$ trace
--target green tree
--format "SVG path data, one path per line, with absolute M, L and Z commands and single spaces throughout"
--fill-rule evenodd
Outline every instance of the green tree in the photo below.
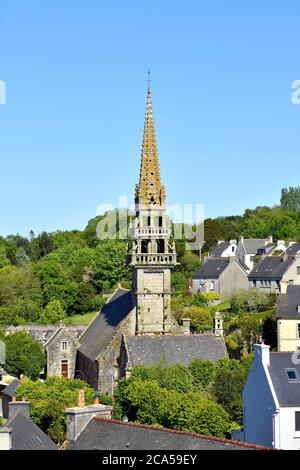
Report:
M 69 279 L 67 274 L 62 268 L 59 256 L 55 253 L 51 253 L 38 262 L 34 266 L 34 270 L 42 285 L 43 299 L 43 304 L 46 305 L 52 300 L 59 300 L 63 308 L 71 310 L 71 308 L 74 303 L 76 296 L 76 285 Z
M 241 363 L 241 362 L 235 359 L 222 359 L 217 362 L 216 369 L 216 373 L 214 378 L 214 382 L 212 386 L 212 392 L 217 402 L 223 406 L 228 413 L 232 420 L 242 425 L 243 409 L 243 405 L 242 394 L 247 376 L 246 368 Z
M 127 244 L 123 241 L 107 239 L 99 242 L 95 249 L 95 255 L 93 267 L 94 271 L 94 276 L 96 284 L 101 290 L 110 289 L 115 286 L 118 282 L 122 282 L 123 279 L 128 280 L 131 276 L 131 271 L 129 267 L 126 263 L 127 248 Z
M 0 245 L 0 269 L 6 266 L 10 263 L 8 258 L 6 254 L 6 249 L 4 245 Z
M 30 263 L 30 259 L 25 250 L 23 247 L 21 247 L 17 249 L 16 254 L 16 265 L 19 267 L 23 267 Z
M 208 218 L 210 219 L 205 219 L 204 224 L 204 231 L 205 241 L 204 250 L 210 250 L 216 246 L 218 241 L 220 240 L 224 240 L 225 236 L 225 231 L 222 225 L 218 219 L 212 219 Z
M 23 331 L 19 331 L 5 337 L 6 351 L 6 356 L 5 369 L 7 372 L 20 378 L 21 374 L 33 379 L 37 378 L 39 374 L 42 370 L 45 364 L 45 354 L 41 346 L 29 333 Z
M 53 324 L 58 323 L 63 320 L 66 316 L 66 312 L 63 308 L 61 304 L 58 300 L 52 300 L 47 304 L 45 308 L 42 312 L 40 316 L 40 322 L 46 324 Z
M 38 319 L 41 309 L 42 296 L 41 287 L 39 281 L 34 274 L 30 266 L 18 269 L 17 267 L 9 265 L 0 270 L 0 324 L 18 323 L 18 320 L 29 321 L 35 321 Z
M 189 369 L 192 375 L 193 383 L 194 387 L 201 390 L 203 389 L 207 389 L 209 385 L 213 382 L 215 375 L 216 370 L 215 363 L 206 360 L 196 359 L 190 363 Z
M 66 418 L 65 409 L 69 407 L 73 407 L 77 405 L 78 395 L 79 388 L 85 390 L 85 400 L 87 405 L 93 403 L 94 390 L 84 381 L 76 379 L 70 379 L 58 377 L 49 377 L 43 382 L 37 381 L 25 380 L 16 388 L 16 396 L 18 400 L 24 395 L 30 402 L 31 406 L 30 411 L 31 419 L 58 444 L 62 444 L 66 437 Z M 100 399 L 103 403 L 103 398 L 101 395 Z
M 295 212 L 299 212 L 300 210 L 300 186 L 296 187 L 282 188 L 281 191 L 281 195 L 280 204 L 283 209 Z
M 189 318 L 191 322 L 191 327 L 195 329 L 197 332 L 201 332 L 211 330 L 213 326 L 213 319 L 211 314 L 209 310 L 207 309 L 195 306 L 192 306 L 185 311 L 181 314 L 182 319 L 183 318 Z

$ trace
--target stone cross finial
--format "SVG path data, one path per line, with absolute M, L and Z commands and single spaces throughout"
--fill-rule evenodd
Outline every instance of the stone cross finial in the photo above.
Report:
M 85 405 L 85 393 L 84 389 L 80 389 L 78 393 L 78 407 L 84 407 Z

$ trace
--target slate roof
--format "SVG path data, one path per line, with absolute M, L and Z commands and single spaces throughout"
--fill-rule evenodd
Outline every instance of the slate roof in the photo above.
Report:
M 265 448 L 251 444 L 240 443 L 240 442 L 181 431 L 155 427 L 147 425 L 135 423 L 126 423 L 122 421 L 111 420 L 95 417 L 89 423 L 72 446 L 70 450 L 153 450 L 260 450 Z
M 218 278 L 226 268 L 228 266 L 229 262 L 229 258 L 228 257 L 224 257 L 222 258 L 210 258 L 205 261 L 203 265 L 198 268 L 193 275 L 192 278 L 196 279 L 201 278 Z
M 256 254 L 258 250 L 259 249 L 263 247 L 264 247 L 267 242 L 267 239 L 252 239 L 248 238 L 250 239 L 244 239 L 243 242 L 244 247 L 247 254 Z
M 274 243 L 267 243 L 267 244 L 260 248 L 259 248 L 257 253 L 260 254 L 267 254 L 271 253 L 271 252 L 276 246 L 276 244 Z
M 292 361 L 292 352 L 275 352 L 270 354 L 270 366 L 268 367 L 271 378 L 279 404 L 284 407 L 291 406 L 300 406 L 300 368 L 300 364 L 294 364 Z M 295 369 L 298 375 L 299 380 L 293 381 L 288 380 L 286 369 Z
M 288 285 L 287 290 L 285 294 L 281 294 L 278 301 L 277 312 L 277 318 L 299 318 L 300 321 L 300 314 L 298 311 L 298 306 L 300 306 L 300 285 Z
M 83 353 L 86 356 L 94 360 L 98 357 L 101 352 L 108 344 L 112 338 L 116 330 L 120 324 L 126 317 L 134 307 L 134 297 L 132 292 L 121 288 L 116 290 L 108 303 L 104 305 L 102 309 L 88 327 L 78 340 L 80 344 L 79 351 Z
M 189 365 L 195 359 L 200 359 L 214 361 L 227 356 L 227 351 L 223 337 L 217 337 L 211 334 L 206 334 L 200 335 L 192 334 L 190 335 L 162 335 L 158 336 L 154 335 L 129 336 L 125 338 L 127 350 L 128 358 L 132 367 L 140 365 L 149 366 L 162 362 L 166 365 L 178 364 Z
M 250 280 L 255 279 L 281 279 L 284 274 L 294 261 L 294 257 L 290 256 L 285 258 L 282 256 L 268 256 L 259 262 L 253 269 L 248 276 Z M 300 266 L 300 259 L 299 264 Z
M 210 256 L 213 257 L 221 257 L 224 251 L 230 246 L 230 242 L 223 242 L 219 244 L 210 252 Z
M 58 450 L 56 444 L 35 424 L 29 419 L 19 410 L 6 422 L 5 427 L 12 428 L 12 450 Z
M 18 386 L 21 382 L 18 380 L 16 379 L 12 382 L 2 390 L 2 394 L 4 394 L 9 397 L 11 398 L 15 396 L 15 391 Z
M 300 250 L 300 243 L 295 243 L 293 244 L 289 247 L 287 248 L 286 253 L 288 255 L 296 255 Z

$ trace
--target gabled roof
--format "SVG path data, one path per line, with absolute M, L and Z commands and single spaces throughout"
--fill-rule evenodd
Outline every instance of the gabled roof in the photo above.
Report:
M 4 394 L 9 397 L 11 398 L 15 396 L 15 391 L 18 386 L 21 382 L 18 380 L 16 379 L 12 382 L 6 387 L 2 390 L 2 394 Z
M 221 242 L 210 252 L 210 256 L 213 257 L 221 257 L 225 250 L 230 246 L 230 242 Z
M 293 352 L 274 352 L 270 354 L 270 365 L 268 368 L 278 401 L 281 406 L 300 406 L 300 364 L 296 364 L 292 359 Z M 294 369 L 299 379 L 297 380 L 289 380 L 286 371 L 289 369 Z
M 263 247 L 268 243 L 268 239 L 255 239 L 247 238 L 249 239 L 244 238 L 243 240 L 243 244 L 246 252 L 248 254 L 256 254 L 258 250 L 258 249 Z
M 288 255 L 296 255 L 300 250 L 300 243 L 294 243 L 289 247 L 287 248 L 286 253 Z
M 249 279 L 281 279 L 286 272 L 292 264 L 294 262 L 295 258 L 291 256 L 268 256 L 259 262 L 252 270 L 249 275 Z M 300 259 L 299 264 L 300 266 Z
M 71 447 L 71 450 L 158 450 L 271 450 L 265 447 L 214 437 L 199 434 L 190 432 L 160 428 L 148 425 L 136 423 L 126 423 L 122 421 L 103 419 L 105 418 L 95 417 L 89 423 Z
M 78 340 L 80 344 L 79 351 L 83 353 L 86 356 L 94 360 L 98 357 L 101 352 L 109 343 L 120 324 L 127 316 L 134 307 L 134 297 L 132 292 L 124 289 L 118 288 L 108 302 L 96 316 Z
M 168 335 L 152 336 L 148 335 L 130 336 L 126 336 L 126 344 L 128 357 L 131 367 L 141 365 L 148 366 L 158 364 L 162 362 L 166 365 L 178 364 L 189 365 L 195 359 L 199 359 L 215 361 L 227 356 L 226 346 L 222 337 L 217 337 L 211 334 L 193 334 L 189 335 Z
M 9 419 L 5 425 L 5 427 L 12 428 L 12 450 L 58 450 L 56 445 L 34 422 L 29 419 L 19 410 Z
M 205 261 L 203 265 L 198 268 L 195 272 L 192 277 L 193 278 L 195 279 L 204 277 L 205 278 L 218 278 L 227 267 L 229 263 L 229 259 L 228 257 L 225 257 L 221 258 L 209 258 Z
M 247 267 L 241 261 L 236 258 L 232 259 L 229 257 L 223 257 L 219 258 L 208 258 L 204 263 L 204 264 L 197 269 L 192 276 L 193 279 L 206 278 L 219 278 L 220 276 L 230 264 L 232 262 L 236 262 L 244 271 L 249 271 Z
M 277 308 L 277 318 L 299 318 L 300 321 L 300 314 L 298 311 L 298 306 L 300 306 L 300 285 L 288 285 L 286 293 L 280 295 Z

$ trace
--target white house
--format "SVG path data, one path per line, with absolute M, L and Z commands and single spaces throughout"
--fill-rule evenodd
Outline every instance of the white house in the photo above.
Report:
M 300 352 L 270 352 L 270 347 L 264 344 L 255 344 L 254 349 L 254 360 L 243 392 L 244 412 L 244 429 L 237 438 L 246 442 L 253 443 L 284 450 L 300 450 Z
M 279 240 L 276 242 L 273 241 L 273 236 L 268 237 L 263 239 L 248 239 L 240 236 L 236 251 L 236 256 L 251 270 L 253 269 L 256 255 L 259 257 L 271 255 L 275 253 L 282 254 L 286 249 L 285 241 Z
M 237 240 L 233 239 L 229 240 L 231 241 L 218 241 L 218 243 L 216 247 L 209 253 L 209 257 L 217 258 L 224 257 L 230 257 L 235 256 L 237 247 Z

